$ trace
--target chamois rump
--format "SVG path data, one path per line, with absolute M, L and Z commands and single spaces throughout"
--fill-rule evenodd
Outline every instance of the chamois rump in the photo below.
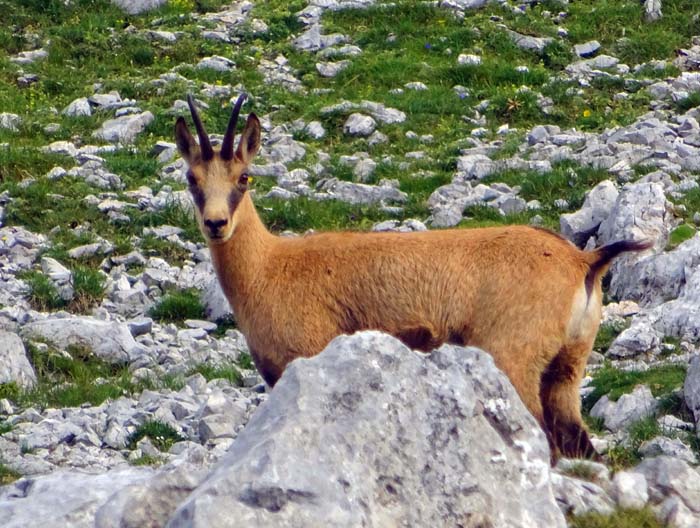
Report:
M 613 243 L 592 251 L 583 251 L 553 232 L 525 226 L 443 230 L 413 233 L 376 233 L 332 232 L 294 238 L 277 237 L 269 232 L 259 218 L 250 195 L 248 169 L 260 146 L 260 122 L 251 112 L 234 153 L 234 134 L 244 94 L 235 103 L 220 150 L 213 149 L 191 96 L 187 98 L 200 143 L 196 143 L 182 116 L 176 120 L 175 136 L 178 149 L 188 165 L 187 178 L 199 226 L 208 243 L 216 273 L 250 349 L 254 363 L 265 381 L 272 387 L 292 359 L 317 355 L 335 336 L 372 328 L 394 335 L 411 348 L 427 352 L 444 343 L 475 346 L 491 353 L 498 367 L 507 374 L 526 406 L 545 430 L 555 459 L 558 455 L 596 457 L 580 415 L 579 385 L 599 326 L 602 300 L 601 280 L 612 259 L 622 252 L 647 249 L 649 243 L 625 241 Z

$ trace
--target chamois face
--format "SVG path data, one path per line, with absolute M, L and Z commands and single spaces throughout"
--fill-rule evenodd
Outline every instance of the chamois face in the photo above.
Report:
M 195 141 L 182 117 L 178 118 L 175 128 L 175 136 L 178 149 L 189 166 L 186 174 L 189 187 L 195 206 L 195 212 L 200 229 L 208 243 L 219 244 L 228 241 L 234 232 L 237 224 L 237 208 L 248 188 L 249 181 L 248 168 L 260 146 L 260 123 L 255 114 L 251 113 L 248 118 L 237 149 L 233 153 L 233 134 L 243 96 L 241 96 L 235 105 L 221 149 L 214 151 L 204 130 L 191 98 L 187 98 L 199 137 L 199 146 Z

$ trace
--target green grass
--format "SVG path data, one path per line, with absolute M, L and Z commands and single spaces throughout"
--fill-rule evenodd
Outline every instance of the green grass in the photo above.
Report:
M 252 358 L 248 353 L 243 352 L 240 355 L 237 362 L 240 367 L 247 370 L 254 370 L 255 368 Z
M 221 337 L 225 336 L 226 332 L 231 329 L 235 329 L 237 327 L 235 319 L 231 315 L 226 317 L 216 320 L 217 326 L 216 330 L 212 334 L 216 337 Z
M 145 437 L 148 437 L 156 448 L 163 452 L 167 452 L 174 443 L 184 440 L 186 439 L 168 424 L 155 420 L 145 422 L 136 429 L 133 434 L 129 437 L 128 444 L 129 449 L 135 449 L 138 442 Z
M 143 237 L 138 245 L 145 256 L 157 256 L 166 260 L 172 265 L 181 265 L 186 261 L 191 259 L 191 254 L 189 251 L 177 244 L 163 239 L 149 235 Z
M 103 83 L 102 91 L 117 90 L 156 117 L 131 148 L 103 155 L 107 169 L 118 174 L 129 190 L 145 184 L 157 192 L 163 184 L 158 178 L 159 164 L 150 151 L 156 140 L 172 141 L 173 116 L 168 112 L 173 102 L 206 82 L 224 85 L 243 84 L 252 96 L 246 107 L 262 115 L 272 112 L 275 124 L 299 118 L 321 120 L 329 133 L 321 141 L 307 141 L 308 157 L 294 166 L 308 166 L 320 149 L 333 157 L 369 149 L 374 159 L 393 158 L 393 163 L 380 162 L 373 182 L 385 177 L 397 178 L 409 199 L 400 218 L 429 216 L 425 202 L 432 191 L 450 181 L 456 156 L 474 126 L 463 120 L 482 99 L 491 101 L 485 113 L 489 131 L 506 123 L 523 131 L 534 124 L 547 123 L 589 131 L 629 122 L 648 110 L 648 98 L 641 89 L 623 101 L 612 101 L 612 95 L 621 89 L 621 80 L 595 80 L 589 88 L 555 78 L 572 59 L 570 44 L 596 37 L 607 51 L 632 64 L 653 58 L 669 59 L 699 31 L 698 21 L 686 16 L 694 0 L 668 0 L 661 22 L 646 24 L 638 1 L 587 0 L 566 5 L 569 40 L 556 38 L 557 26 L 541 11 L 555 8 L 544 2 L 517 16 L 501 5 L 467 11 L 463 20 L 433 5 L 405 0 L 358 9 L 325 12 L 324 33 L 341 32 L 364 49 L 338 77 L 329 79 L 317 76 L 315 55 L 294 50 L 289 39 L 305 29 L 294 14 L 306 6 L 304 1 L 267 0 L 255 4 L 252 15 L 266 21 L 271 31 L 260 36 L 247 33 L 236 47 L 202 38 L 193 14 L 226 5 L 225 0 L 173 0 L 157 11 L 134 16 L 125 14 L 105 0 L 76 0 L 66 7 L 60 0 L 0 2 L 0 83 L 0 105 L 21 115 L 25 121 L 18 132 L 0 132 L 0 142 L 9 141 L 10 147 L 0 149 L 0 191 L 9 190 L 14 200 L 7 208 L 7 223 L 50 235 L 51 253 L 65 263 L 67 250 L 81 242 L 71 235 L 71 228 L 89 222 L 93 231 L 115 243 L 117 255 L 133 250 L 131 236 L 142 234 L 143 228 L 167 224 L 183 227 L 185 240 L 202 241 L 192 214 L 173 204 L 158 212 L 129 209 L 130 224 L 114 225 L 94 207 L 84 206 L 83 197 L 101 192 L 72 177 L 49 183 L 42 177 L 53 165 L 72 166 L 74 161 L 41 153 L 37 148 L 51 141 L 80 137 L 83 144 L 110 112 L 77 118 L 55 114 L 75 98 L 93 94 L 93 83 Z M 292 203 L 259 199 L 264 219 L 273 230 L 364 229 L 388 216 L 376 208 L 300 199 Z M 563 165 L 546 177 L 517 172 L 497 176 L 523 185 L 523 198 L 542 200 L 545 226 L 556 227 L 559 212 L 552 205 L 554 198 L 569 198 L 572 209 L 579 205 L 588 186 L 598 183 L 607 173 Z M 380 126 L 390 142 L 370 149 L 363 138 L 346 138 L 341 131 L 347 112 L 322 116 L 319 109 L 344 99 L 377 101 L 406 112 L 406 123 Z M 314 95 L 295 94 L 263 80 L 257 69 L 259 60 L 272 58 L 283 53 L 307 89 L 330 89 L 330 93 Z M 8 55 L 33 47 L 32 32 L 47 44 L 48 58 L 27 67 L 41 79 L 29 88 L 18 89 L 14 66 L 7 61 Z M 517 49 L 490 15 L 498 15 L 506 26 L 526 34 L 555 38 L 541 55 Z M 226 99 L 211 99 L 203 118 L 210 132 L 223 132 L 230 111 Z M 180 265 L 188 258 L 181 248 L 163 241 L 144 240 L 141 250 Z M 234 73 L 204 71 L 193 67 L 199 59 L 214 54 L 229 56 L 238 64 Z M 149 81 L 183 63 L 180 73 L 196 83 L 194 87 L 180 81 L 157 87 Z M 149 42 L 142 32 L 154 28 L 183 32 L 175 43 Z M 530 221 L 526 216 L 501 218 L 474 210 L 471 225 Z M 406 152 L 420 148 L 429 155 L 426 161 L 413 161 L 408 169 L 397 166 Z M 456 60 L 458 53 L 481 54 L 482 65 L 461 67 Z M 390 93 L 410 81 L 423 81 L 429 88 L 424 92 Z M 435 136 L 431 145 L 418 144 L 404 135 L 408 130 Z M 544 115 L 537 104 L 536 91 L 554 100 L 552 112 Z M 519 134 L 507 138 L 500 156 L 517 152 Z M 647 68 L 635 78 L 677 73 L 672 67 L 661 72 Z M 468 87 L 470 95 L 461 98 L 451 88 L 458 83 Z M 61 129 L 51 136 L 43 131 L 48 123 L 58 123 Z M 56 304 L 48 291 L 40 298 L 47 309 Z M 22 188 L 17 183 L 35 177 L 35 184 Z M 336 176 L 349 178 L 350 174 L 332 166 Z M 431 171 L 432 177 L 415 177 L 418 171 Z M 580 178 L 570 184 L 569 167 Z M 696 105 L 694 94 L 681 105 Z
M 72 285 L 75 292 L 70 300 L 66 300 L 61 297 L 57 288 L 47 276 L 38 271 L 30 271 L 19 275 L 27 284 L 29 288 L 28 300 L 36 310 L 45 311 L 64 309 L 76 313 L 86 313 L 103 299 L 105 284 L 105 275 L 97 270 L 78 265 L 72 268 Z
M 47 276 L 40 272 L 36 271 L 33 271 L 20 275 L 20 278 L 24 280 L 29 288 L 28 301 L 34 309 L 41 311 L 47 311 L 56 310 L 62 308 L 66 305 L 66 301 L 60 297 L 58 290 L 51 280 Z
M 4 464 L 0 462 L 0 486 L 4 486 L 18 480 L 21 476 L 19 473 L 11 469 Z
M 695 235 L 696 231 L 695 227 L 687 223 L 685 223 L 680 225 L 671 231 L 668 242 L 667 246 L 667 250 L 673 249 L 679 245 L 683 242 L 690 239 Z
M 39 347 L 29 344 L 27 347 L 29 359 L 37 375 L 37 384 L 31 389 L 23 390 L 6 384 L 1 387 L 6 397 L 23 408 L 33 406 L 42 408 L 51 407 L 75 407 L 85 403 L 98 405 L 108 399 L 113 399 L 132 393 L 138 389 L 131 381 L 131 375 L 126 365 L 110 364 L 95 357 L 89 350 L 78 347 L 70 347 L 63 354 L 50 347 Z
M 582 461 L 580 462 L 576 462 L 567 467 L 563 472 L 565 474 L 572 477 L 587 481 L 594 482 L 597 480 L 598 471 L 590 465 Z
M 569 528 L 664 528 L 664 525 L 657 520 L 651 508 L 645 508 L 640 510 L 626 509 L 618 509 L 609 515 L 591 512 L 577 516 L 571 516 L 568 520 L 568 524 Z
M 679 112 L 683 113 L 693 108 L 700 106 L 700 92 L 693 92 L 687 98 L 679 100 L 676 104 L 676 107 Z
M 142 456 L 130 461 L 131 466 L 158 466 L 162 465 L 165 461 L 165 459 L 160 457 L 156 457 L 148 455 L 144 455 Z
M 607 394 L 612 401 L 616 401 L 622 394 L 631 393 L 636 385 L 641 384 L 647 385 L 651 390 L 652 394 L 657 397 L 666 394 L 683 385 L 687 368 L 683 365 L 673 365 L 653 367 L 645 371 L 623 371 L 606 364 L 599 370 L 593 374 L 593 380 L 591 384 L 595 389 L 583 401 L 584 409 L 589 410 L 598 399 Z
M 214 379 L 225 379 L 235 386 L 241 386 L 243 380 L 240 372 L 235 364 L 211 365 L 204 363 L 199 365 L 190 371 L 188 375 L 198 373 L 203 375 L 208 382 Z
M 73 267 L 73 285 L 75 292 L 74 298 L 71 302 L 73 310 L 81 313 L 85 313 L 93 306 L 99 303 L 103 297 L 105 286 L 105 275 L 96 270 L 81 266 Z
M 322 230 L 353 229 L 358 230 L 367 230 L 376 222 L 386 218 L 375 206 L 365 206 L 353 205 L 334 200 L 317 201 L 304 198 L 289 201 L 270 200 L 260 200 L 258 209 L 264 222 L 270 230 L 277 232 L 288 230 L 303 232 L 309 229 Z
M 194 289 L 186 289 L 188 290 L 173 291 L 164 295 L 158 303 L 149 310 L 149 315 L 160 322 L 168 322 L 181 323 L 188 319 L 205 319 L 204 308 L 201 301 L 199 292 Z
M 607 464 L 613 471 L 619 470 L 637 465 L 642 459 L 639 449 L 642 443 L 655 437 L 660 435 L 662 432 L 656 420 L 656 417 L 650 417 L 637 421 L 628 428 L 628 436 L 626 440 L 612 447 L 606 452 Z
M 21 389 L 16 382 L 8 382 L 0 384 L 0 398 L 3 398 L 11 400 L 16 400 L 21 391 Z

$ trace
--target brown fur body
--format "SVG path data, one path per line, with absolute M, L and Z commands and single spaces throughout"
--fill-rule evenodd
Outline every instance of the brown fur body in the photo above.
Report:
M 324 233 L 296 238 L 280 238 L 269 233 L 259 218 L 247 189 L 246 168 L 259 145 L 259 128 L 250 116 L 237 152 L 230 161 L 215 156 L 205 163 L 198 159 L 193 139 L 179 121 L 176 133 L 180 149 L 190 165 L 190 186 L 206 198 L 198 204 L 198 219 L 209 244 L 218 278 L 250 347 L 255 364 L 267 383 L 273 386 L 292 359 L 317 355 L 335 336 L 372 328 L 392 334 L 412 348 L 429 351 L 443 343 L 473 345 L 488 351 L 509 378 L 530 411 L 546 431 L 554 452 L 570 456 L 595 455 L 581 420 L 578 389 L 601 317 L 601 278 L 610 260 L 623 251 L 644 249 L 644 244 L 622 243 L 586 253 L 552 232 L 523 226 L 402 233 Z M 212 229 L 212 218 L 222 218 L 223 228 Z

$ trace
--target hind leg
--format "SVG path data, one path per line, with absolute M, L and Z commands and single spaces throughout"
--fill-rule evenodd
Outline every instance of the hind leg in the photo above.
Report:
M 527 408 L 543 429 L 545 428 L 544 414 L 539 392 L 540 386 L 540 379 L 543 368 L 544 367 L 540 366 L 535 354 L 528 349 L 520 350 L 521 357 L 530 359 L 519 361 L 514 361 L 506 356 L 502 359 L 504 357 L 497 352 L 492 354 L 495 360 L 496 365 L 505 373 L 516 390 L 521 399 Z
M 545 427 L 552 449 L 553 461 L 559 453 L 567 457 L 599 458 L 593 447 L 581 418 L 579 389 L 592 343 L 586 342 L 563 346 L 542 374 L 540 393 Z

